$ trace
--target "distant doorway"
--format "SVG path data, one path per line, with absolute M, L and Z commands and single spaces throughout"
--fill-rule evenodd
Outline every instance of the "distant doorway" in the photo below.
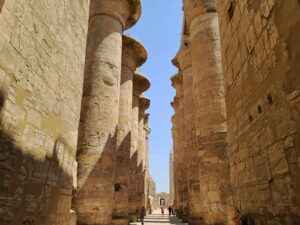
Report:
M 165 206 L 165 199 L 160 199 L 160 206 Z

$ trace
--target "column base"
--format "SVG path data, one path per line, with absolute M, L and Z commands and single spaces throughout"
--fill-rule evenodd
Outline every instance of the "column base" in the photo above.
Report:
M 113 218 L 112 220 L 112 224 L 115 225 L 127 225 L 131 222 L 129 222 L 129 218 L 127 217 L 121 217 L 117 218 Z

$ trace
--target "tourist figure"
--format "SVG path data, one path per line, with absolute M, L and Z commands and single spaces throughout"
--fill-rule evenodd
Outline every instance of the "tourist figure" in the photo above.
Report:
M 161 213 L 164 214 L 164 208 L 165 207 L 161 206 Z
M 175 206 L 172 206 L 172 214 L 174 217 L 175 213 Z
M 170 217 L 172 213 L 172 207 L 170 206 L 168 207 L 169 215 Z
M 142 225 L 144 225 L 145 210 L 145 207 L 142 207 L 139 211 L 139 217 Z

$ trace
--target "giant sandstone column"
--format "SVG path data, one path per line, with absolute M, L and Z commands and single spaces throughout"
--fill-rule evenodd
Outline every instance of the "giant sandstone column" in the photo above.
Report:
M 133 88 L 133 77 L 134 71 L 146 61 L 147 55 L 146 51 L 142 44 L 130 37 L 123 35 L 122 67 L 121 78 L 119 116 L 117 139 L 116 167 L 115 188 L 113 220 L 113 224 L 122 224 L 127 225 L 129 222 L 129 194 L 130 156 L 130 152 L 132 133 L 132 110 Z
M 198 206 L 205 224 L 226 223 L 227 219 L 226 210 L 229 192 L 229 173 L 227 164 L 226 145 L 226 136 L 227 132 L 226 119 L 226 111 L 223 82 L 218 19 L 215 5 L 215 1 L 184 0 L 184 8 L 186 15 L 186 21 L 187 29 L 190 33 L 190 40 L 192 60 L 193 66 L 192 70 L 194 85 L 194 96 L 197 113 L 196 122 L 197 139 L 200 162 L 200 197 L 199 201 L 201 205 Z
M 138 187 L 137 178 L 137 169 L 138 151 L 139 129 L 139 101 L 140 95 L 144 92 L 149 89 L 150 83 L 148 79 L 137 70 L 134 74 L 133 83 L 133 101 L 132 108 L 133 106 L 132 113 L 132 135 L 131 142 L 130 165 L 130 175 L 129 198 L 129 207 L 130 221 L 132 222 L 137 221 L 137 216 L 136 211 L 138 207 L 137 196 Z
M 90 5 L 90 13 L 88 34 L 86 56 L 86 60 L 83 93 L 81 119 L 79 130 L 78 151 L 77 155 L 78 167 L 78 189 L 74 201 L 74 206 L 78 215 L 78 224 L 111 224 L 114 198 L 114 176 L 116 145 L 116 131 L 119 115 L 119 102 L 122 47 L 122 31 L 133 26 L 140 16 L 141 10 L 141 5 L 139 0 L 91 0 Z
M 145 116 L 146 116 L 145 112 L 150 106 L 150 100 L 143 96 L 141 96 L 139 100 L 139 135 L 138 146 L 137 167 L 138 191 L 137 200 L 138 198 L 138 207 L 142 207 L 142 206 L 146 207 L 146 192 L 145 194 L 146 178 L 146 144 L 147 138 L 146 140 L 145 120 Z
M 184 141 L 185 146 L 184 147 L 183 162 L 185 162 L 183 165 L 183 170 L 187 172 L 187 175 L 183 177 L 182 185 L 181 189 L 183 198 L 183 219 L 191 223 L 191 218 L 195 219 L 200 216 L 197 212 L 199 199 L 195 196 L 199 194 L 199 188 L 198 184 L 199 180 L 199 173 L 197 169 L 194 168 L 198 166 L 198 162 L 196 148 L 195 116 L 194 106 L 193 91 L 192 63 L 191 54 L 189 45 L 188 41 L 184 41 L 180 50 L 176 56 L 178 62 L 183 76 L 183 102 L 185 110 L 183 119 L 186 124 L 184 130 L 185 134 Z M 184 39 L 188 40 L 188 35 Z
M 174 196 L 176 208 L 179 209 L 177 213 L 179 217 L 182 217 L 181 213 L 183 210 L 182 201 L 183 197 L 181 195 L 179 187 L 181 186 L 181 181 L 184 176 L 185 171 L 182 169 L 184 163 L 182 159 L 184 151 L 183 147 L 184 138 L 182 138 L 184 134 L 184 116 L 183 93 L 183 81 L 182 72 L 178 72 L 178 73 L 174 75 L 171 79 L 172 85 L 176 90 L 176 96 L 172 104 L 175 112 L 174 119 L 172 120 L 173 124 L 173 133 L 174 131 L 173 137 L 174 143 L 173 147 L 174 157 L 173 173 L 174 179 L 174 191 L 175 195 Z

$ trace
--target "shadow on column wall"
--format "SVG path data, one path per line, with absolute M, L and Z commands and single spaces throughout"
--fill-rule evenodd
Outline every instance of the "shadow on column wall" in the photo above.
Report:
M 71 168 L 67 168 L 62 162 L 69 161 L 65 164 L 71 165 L 74 160 L 69 154 L 69 150 L 65 141 L 59 138 L 52 144 L 52 156 L 40 156 L 48 150 L 44 149 L 35 149 L 33 145 L 29 150 L 24 147 L 27 140 L 22 140 L 16 128 L 12 126 L 10 114 L 4 117 L 4 113 L 5 98 L 0 93 L 0 186 L 0 225 L 33 225 L 68 224 L 70 213 L 70 209 L 72 185 L 72 177 Z

